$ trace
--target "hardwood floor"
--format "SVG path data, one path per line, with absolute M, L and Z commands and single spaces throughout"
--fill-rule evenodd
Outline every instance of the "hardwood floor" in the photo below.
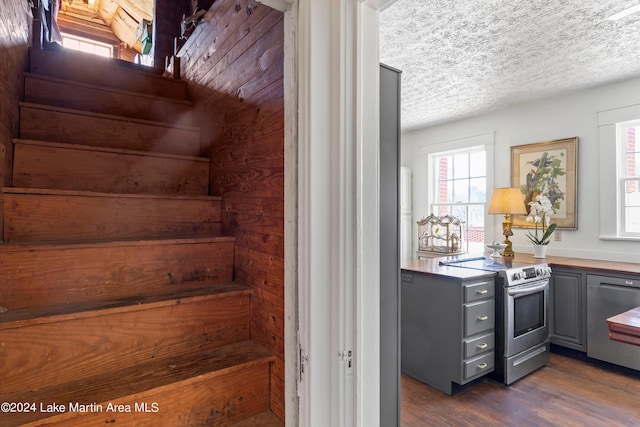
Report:
M 406 427 L 427 426 L 532 426 L 593 427 L 640 426 L 640 380 L 552 352 L 549 364 L 508 387 L 488 378 L 452 397 L 402 374 L 401 381 L 401 425 Z

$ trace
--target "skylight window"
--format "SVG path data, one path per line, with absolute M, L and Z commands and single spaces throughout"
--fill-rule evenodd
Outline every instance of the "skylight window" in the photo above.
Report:
M 89 39 L 73 35 L 62 33 L 63 41 L 62 45 L 66 48 L 109 58 L 113 57 L 113 46 L 108 44 L 99 42 Z

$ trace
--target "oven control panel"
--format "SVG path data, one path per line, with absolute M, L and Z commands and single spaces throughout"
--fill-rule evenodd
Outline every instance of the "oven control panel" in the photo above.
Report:
M 528 267 L 523 267 L 516 269 L 511 269 L 510 274 L 508 274 L 509 281 L 511 286 L 541 279 L 547 278 L 551 276 L 551 268 L 545 264 Z

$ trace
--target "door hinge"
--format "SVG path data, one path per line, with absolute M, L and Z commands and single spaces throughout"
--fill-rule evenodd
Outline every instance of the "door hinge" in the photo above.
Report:
M 352 368 L 352 350 L 345 350 L 338 354 L 338 355 L 342 361 L 346 363 L 348 368 Z
M 305 369 L 308 363 L 308 356 L 301 345 L 299 345 L 299 382 L 302 382 L 304 378 Z

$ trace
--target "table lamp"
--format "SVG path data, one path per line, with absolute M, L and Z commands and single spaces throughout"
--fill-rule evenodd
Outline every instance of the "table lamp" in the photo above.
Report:
M 512 243 L 508 237 L 513 235 L 510 215 L 515 214 L 525 214 L 527 213 L 522 194 L 519 188 L 506 188 L 496 188 L 493 193 L 488 212 L 490 214 L 504 214 L 505 216 L 502 226 L 505 239 L 504 243 L 506 246 L 503 251 L 502 255 L 506 257 L 513 257 L 514 253 L 512 249 Z

